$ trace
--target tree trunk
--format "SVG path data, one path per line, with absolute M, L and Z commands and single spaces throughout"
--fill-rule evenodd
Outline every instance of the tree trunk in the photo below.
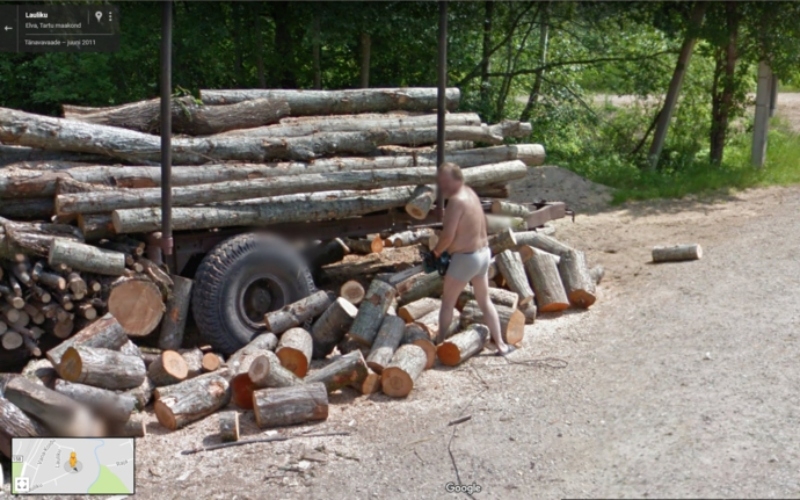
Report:
M 580 251 L 571 251 L 561 256 L 561 260 L 558 265 L 559 272 L 570 303 L 574 306 L 586 309 L 590 307 L 596 300 L 595 290 L 595 284 L 589 272 L 586 262 L 585 254 Z
M 321 57 L 320 53 L 321 51 L 320 47 L 321 43 L 320 38 L 320 21 L 318 12 L 315 10 L 313 14 L 312 29 L 312 64 L 314 79 L 313 89 L 317 90 L 321 90 L 322 86 Z
M 434 298 L 424 297 L 415 301 L 402 306 L 398 311 L 398 316 L 403 319 L 407 323 L 411 323 L 423 317 L 432 312 L 440 310 L 441 304 L 441 300 Z
M 186 361 L 178 352 L 171 350 L 164 350 L 157 359 L 150 364 L 147 371 L 147 376 L 156 387 L 160 387 L 179 383 L 188 377 L 189 371 Z
M 54 366 L 58 366 L 64 353 L 70 348 L 79 346 L 110 349 L 117 350 L 127 343 L 128 339 L 123 328 L 114 316 L 110 314 L 106 315 L 85 327 L 73 336 L 48 351 L 46 356 Z
M 360 62 L 360 88 L 368 88 L 369 86 L 370 67 L 371 47 L 371 35 L 368 33 L 362 33 L 360 37 L 360 55 L 361 53 Z
M 227 411 L 218 413 L 219 429 L 220 429 L 219 434 L 221 442 L 233 442 L 238 441 L 240 436 L 239 423 L 239 415 L 237 411 Z
M 312 357 L 315 359 L 322 359 L 332 352 L 335 347 L 343 338 L 352 325 L 353 322 L 359 311 L 356 306 L 344 298 L 339 297 L 330 305 L 314 323 L 311 330 L 311 334 L 313 341 L 313 352 Z M 361 288 L 362 298 L 364 293 L 363 288 Z
M 492 49 L 492 31 L 494 4 L 494 0 L 486 0 L 484 4 L 483 32 L 480 89 L 480 96 L 481 110 L 485 113 L 489 113 L 490 101 L 490 81 L 489 77 Z
M 0 398 L 0 453 L 10 459 L 12 450 L 11 442 L 12 438 L 37 437 L 49 435 L 49 433 L 45 427 L 37 421 L 27 415 L 19 408 L 6 399 Z
M 116 317 L 127 335 L 134 337 L 145 337 L 155 330 L 163 317 L 165 308 L 161 293 L 156 285 L 147 279 L 132 278 L 120 280 L 112 284 L 107 303 L 109 313 Z
M 717 60 L 712 88 L 712 121 L 710 135 L 710 161 L 717 164 L 722 162 L 725 144 L 731 115 L 735 107 L 735 94 L 737 85 L 735 71 L 738 58 L 739 13 L 737 4 L 733 2 L 725 2 L 727 24 L 725 28 L 728 36 L 727 45 L 717 48 L 716 53 Z
M 386 366 L 381 375 L 381 383 L 384 394 L 391 397 L 406 397 L 413 389 L 416 380 L 425 368 L 427 363 L 427 356 L 424 350 L 419 346 L 412 344 L 407 344 L 400 347 L 394 354 L 390 363 Z
M 357 280 L 349 280 L 342 285 L 340 289 L 340 297 L 351 303 L 353 305 L 358 306 L 363 300 L 366 293 L 362 285 Z
M 390 362 L 395 351 L 399 346 L 403 338 L 405 325 L 404 320 L 396 316 L 386 315 L 375 338 L 370 352 L 367 358 L 367 363 L 370 368 L 377 373 L 381 373 L 386 365 Z
M 517 309 L 513 309 L 502 305 L 494 305 L 499 317 L 502 335 L 505 342 L 512 345 L 520 344 L 524 337 L 525 318 L 523 313 Z M 484 316 L 476 301 L 470 301 L 465 306 L 461 314 L 460 328 L 467 328 L 471 325 L 476 323 L 485 324 Z
M 434 272 L 425 274 L 419 274 L 411 277 L 397 285 L 397 292 L 399 296 L 399 304 L 407 304 L 424 297 L 434 297 L 441 296 L 443 289 L 443 278 L 438 272 Z
M 223 377 L 213 374 L 204 376 L 191 379 L 171 387 L 168 395 L 163 395 L 155 402 L 154 410 L 160 424 L 171 430 L 176 430 L 205 417 L 228 404 L 230 397 L 229 383 Z
M 440 362 L 446 366 L 455 366 L 476 354 L 482 351 L 489 337 L 489 329 L 484 325 L 474 324 L 468 326 L 465 330 L 453 336 L 437 347 L 437 354 Z
M 529 284 L 521 258 L 518 253 L 510 250 L 505 250 L 496 256 L 495 260 L 498 270 L 504 278 L 510 290 L 516 293 L 519 297 L 519 304 L 524 305 L 532 301 L 534 297 L 534 293 Z
M 67 381 L 80 383 L 111 390 L 123 390 L 130 389 L 140 386 L 144 381 L 147 371 L 141 358 L 136 356 L 129 356 L 110 349 L 80 346 L 69 348 L 65 351 L 57 368 L 59 375 Z
M 326 420 L 328 416 L 328 394 L 324 383 L 313 383 L 281 388 L 263 389 L 255 392 L 253 396 L 255 421 L 259 428 L 268 428 L 300 424 L 312 421 Z
M 549 38 L 549 12 L 550 4 L 547 3 L 542 6 L 539 37 L 539 63 L 540 69 L 536 70 L 534 83 L 525 106 L 520 116 L 520 120 L 525 121 L 529 120 L 541 94 L 541 90 L 545 74 L 545 68 L 547 61 Z
M 364 301 L 360 304 L 358 313 L 348 333 L 352 339 L 366 346 L 371 346 L 378 332 L 380 326 L 390 305 L 395 298 L 396 294 L 394 287 L 378 280 L 373 280 L 366 294 Z
M 510 308 L 511 309 L 517 309 L 519 302 L 519 295 L 511 291 L 499 288 L 489 288 L 489 297 L 492 303 Z M 457 301 L 456 305 L 457 309 L 461 311 L 469 301 L 475 300 L 475 296 L 473 290 L 471 289 L 462 292 Z
M 270 351 L 266 351 L 255 358 L 250 365 L 248 375 L 253 383 L 255 388 L 278 387 L 287 387 L 303 383 L 303 380 L 299 378 L 292 372 L 284 367 L 275 353 Z
M 162 349 L 177 349 L 181 347 L 183 340 L 186 323 L 189 313 L 193 283 L 191 279 L 175 275 L 170 275 L 174 285 L 172 288 L 170 296 L 166 303 L 166 313 L 162 321 L 158 346 Z
M 23 220 L 37 220 L 48 219 L 55 213 L 53 198 L 24 198 L 15 200 L 13 204 L 5 203 L 0 207 L 0 217 L 7 217 L 18 221 Z
M 282 365 L 300 378 L 305 377 L 309 369 L 313 351 L 313 341 L 309 332 L 302 328 L 295 327 L 289 329 L 282 334 L 275 352 Z
M 319 382 L 323 383 L 329 394 L 350 385 L 356 386 L 364 381 L 369 372 L 367 365 L 360 351 L 354 351 L 339 357 L 321 369 L 307 376 L 305 380 L 305 384 L 311 384 Z
M 267 330 L 278 335 L 302 324 L 306 321 L 318 316 L 324 312 L 332 303 L 332 297 L 325 290 L 320 290 L 311 295 L 291 304 L 285 306 L 279 310 L 267 313 L 264 318 L 265 325 Z
M 401 345 L 412 344 L 421 347 L 425 353 L 427 358 L 425 369 L 429 369 L 434 366 L 436 357 L 436 346 L 428 333 L 424 328 L 417 324 L 413 323 L 405 325 L 404 336 Z
M 525 261 L 525 267 L 529 278 L 535 292 L 536 303 L 539 312 L 558 312 L 569 308 L 570 303 L 563 285 L 555 257 L 544 253 L 535 253 Z
M 701 259 L 703 254 L 702 247 L 698 244 L 688 244 L 686 245 L 679 245 L 667 247 L 663 246 L 657 246 L 652 249 L 652 259 L 654 263 L 665 262 L 671 262 L 693 260 Z M 597 280 L 592 281 L 597 283 Z
M 11 403 L 28 414 L 36 415 L 37 420 L 41 421 L 49 430 L 48 434 L 66 437 L 88 437 L 99 436 L 102 429 L 100 424 L 94 419 L 86 408 L 65 396 L 22 377 L 17 377 L 8 382 L 4 391 L 5 398 Z
M 274 40 L 273 44 L 277 56 L 275 60 L 275 66 L 274 71 L 280 86 L 283 88 L 297 88 L 297 77 L 295 71 L 296 61 L 295 57 L 293 31 L 293 16 L 290 7 L 292 2 L 275 2 L 271 4 L 271 12 L 275 26 L 274 33 Z
M 90 409 L 98 416 L 114 422 L 127 422 L 136 406 L 137 401 L 132 395 L 124 393 L 117 393 L 113 391 L 88 385 L 73 383 L 60 379 L 55 381 L 55 391 L 74 400 Z

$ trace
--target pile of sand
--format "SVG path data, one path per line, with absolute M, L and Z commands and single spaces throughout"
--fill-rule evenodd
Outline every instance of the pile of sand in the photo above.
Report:
M 598 211 L 608 206 L 612 198 L 613 188 L 592 182 L 569 170 L 554 166 L 543 166 L 530 169 L 526 178 L 512 183 L 510 199 L 519 202 L 550 201 L 564 201 L 571 209 L 581 212 Z

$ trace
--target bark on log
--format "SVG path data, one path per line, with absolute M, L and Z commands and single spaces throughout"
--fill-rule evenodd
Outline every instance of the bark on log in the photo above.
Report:
M 386 313 L 396 295 L 394 287 L 378 280 L 373 280 L 370 285 L 365 297 L 364 301 L 360 304 L 358 313 L 348 333 L 352 339 L 366 346 L 371 346 Z
M 574 249 L 553 238 L 536 231 L 526 231 L 524 232 L 516 233 L 516 238 L 519 245 L 529 245 L 533 247 L 558 256 L 561 257 Z
M 301 325 L 306 321 L 318 316 L 324 312 L 332 303 L 332 298 L 326 291 L 320 290 L 311 295 L 291 304 L 287 305 L 280 309 L 266 314 L 264 320 L 267 330 L 276 334 L 281 334 L 294 327 Z
M 693 260 L 697 260 L 701 259 L 703 254 L 702 247 L 698 244 L 685 244 L 687 245 L 664 246 L 657 246 L 652 249 L 652 260 L 654 263 L 667 262 L 673 262 Z
M 544 253 L 534 253 L 524 264 L 535 293 L 537 310 L 543 312 L 558 312 L 569 308 L 570 303 L 560 275 L 555 257 Z
M 452 322 L 448 328 L 443 331 L 439 322 L 440 311 L 437 309 L 430 312 L 424 316 L 416 320 L 414 323 L 422 328 L 428 333 L 430 339 L 438 344 L 444 339 L 456 333 L 459 329 L 460 313 L 457 309 L 454 309 Z
M 383 240 L 380 236 L 370 239 L 361 239 L 345 238 L 344 241 L 348 248 L 354 253 L 363 255 L 367 255 L 373 253 L 381 253 L 385 245 Z
M 363 344 L 349 337 L 349 335 L 345 335 L 344 339 L 340 342 L 337 346 L 338 351 L 342 354 L 347 354 L 351 352 L 358 351 L 362 352 L 362 356 L 366 357 L 369 353 L 370 347 Z
M 154 405 L 154 410 L 160 424 L 171 430 L 176 430 L 205 417 L 227 405 L 230 399 L 230 392 L 227 380 L 221 376 L 214 374 L 210 374 L 182 382 L 172 387 L 167 395 L 161 395 Z
M 247 373 L 255 388 L 280 387 L 287 387 L 303 383 L 303 380 L 299 378 L 292 372 L 283 366 L 276 354 L 271 351 L 265 351 L 256 357 L 250 365 Z
M 111 390 L 123 390 L 130 389 L 140 386 L 144 381 L 147 372 L 141 357 L 125 355 L 117 351 L 101 348 L 79 346 L 69 348 L 65 351 L 57 368 L 59 375 L 67 381 L 80 383 Z
M 58 366 L 64 353 L 68 348 L 77 346 L 112 349 L 119 349 L 129 341 L 123 328 L 114 316 L 110 314 L 106 315 L 85 327 L 73 336 L 47 352 L 46 356 L 54 366 Z
M 143 383 L 138 387 L 124 392 L 134 398 L 135 402 L 136 402 L 135 407 L 137 411 L 143 411 L 152 399 L 154 391 L 156 387 L 154 383 L 147 376 Z
M 308 371 L 312 356 L 313 350 L 313 341 L 310 333 L 302 328 L 294 327 L 285 331 L 281 337 L 275 352 L 282 365 L 300 378 L 305 377 Z
M 605 274 L 604 266 L 600 265 L 596 265 L 596 266 L 592 268 L 589 272 L 592 279 L 596 286 L 600 284 Z
M 489 298 L 493 304 L 505 306 L 512 309 L 516 309 L 519 304 L 519 295 L 511 291 L 499 288 L 493 288 L 489 287 Z M 470 289 L 462 292 L 457 301 L 456 307 L 460 312 L 470 300 L 475 300 L 474 290 Z
M 534 324 L 538 313 L 538 310 L 535 304 L 532 302 L 518 308 L 522 312 L 525 318 L 525 324 L 530 325 Z
M 382 89 L 360 89 L 331 91 L 311 90 L 269 90 L 261 89 L 239 90 L 200 90 L 202 103 L 211 105 L 229 104 L 256 99 L 278 100 L 287 102 L 293 116 L 332 115 L 366 113 L 383 113 L 393 111 L 429 111 L 437 108 L 437 90 L 433 88 L 386 88 Z M 447 88 L 445 96 L 448 110 L 457 108 L 460 98 L 460 90 L 456 88 Z
M 422 348 L 426 355 L 427 359 L 425 369 L 429 369 L 434 366 L 436 358 L 436 345 L 426 330 L 419 325 L 413 323 L 405 325 L 404 336 L 401 345 L 410 344 L 416 345 Z
M 320 383 L 324 384 L 328 393 L 332 393 L 340 389 L 349 385 L 357 386 L 362 383 L 367 376 L 369 371 L 367 364 L 360 351 L 353 351 L 353 352 L 340 356 L 324 367 L 312 373 L 305 378 L 304 382 L 307 384 Z
M 398 312 L 398 316 L 403 319 L 406 323 L 411 323 L 421 318 L 434 311 L 438 311 L 441 306 L 441 300 L 439 299 L 428 297 L 424 297 L 413 302 L 407 304 L 399 308 Z
M 4 393 L 5 398 L 10 402 L 28 414 L 35 415 L 49 430 L 48 434 L 67 437 L 86 437 L 99 436 L 102 430 L 98 422 L 94 419 L 86 408 L 65 396 L 22 377 L 16 377 L 7 383 Z
M 557 264 L 561 261 L 559 256 L 529 245 L 518 245 L 516 249 L 524 263 L 534 255 L 543 255 L 547 256 L 553 260 Z
M 406 397 L 410 393 L 414 386 L 416 380 L 425 368 L 427 361 L 427 356 L 422 348 L 413 344 L 407 344 L 400 347 L 395 353 L 390 363 L 383 371 L 381 378 L 382 391 L 388 396 L 393 397 Z
M 269 332 L 267 333 L 261 334 L 252 339 L 251 342 L 232 354 L 227 360 L 226 365 L 233 373 L 240 373 L 239 367 L 244 356 L 248 354 L 263 350 L 274 351 L 278 343 L 278 339 L 275 334 Z
M 362 302 L 366 294 L 366 292 L 361 284 L 355 280 L 349 280 L 342 285 L 340 289 L 340 297 L 344 299 L 353 305 L 357 306 Z
M 311 330 L 311 334 L 313 341 L 313 350 L 312 357 L 315 359 L 322 359 L 332 352 L 335 347 L 343 338 L 352 325 L 353 322 L 358 313 L 357 307 L 347 300 L 339 296 L 314 323 Z M 361 290 L 363 296 L 363 287 Z
M 508 229 L 515 231 L 525 231 L 527 228 L 526 220 L 518 217 L 511 217 L 502 215 L 490 214 L 486 214 L 486 226 L 488 234 L 496 234 Z
M 505 250 L 496 256 L 495 260 L 498 270 L 505 280 L 509 289 L 519 295 L 519 304 L 525 305 L 533 300 L 534 292 L 531 288 L 520 255 L 516 252 L 509 250 Z
M 119 276 L 125 274 L 125 255 L 121 253 L 71 241 L 56 239 L 51 246 L 47 262 L 51 266 L 62 264 L 81 271 L 114 276 Z
M 236 370 L 231 372 L 232 377 L 229 378 L 229 382 L 231 395 L 231 402 L 243 409 L 247 410 L 252 409 L 252 394 L 258 388 L 249 375 L 249 370 L 256 360 L 266 355 L 272 354 L 272 351 L 263 349 L 249 352 L 242 357 Z
M 503 200 L 494 200 L 491 205 L 491 213 L 496 214 L 522 218 L 527 220 L 528 216 L 531 214 L 531 210 L 526 206 Z
M 492 255 L 497 255 L 506 250 L 517 248 L 518 244 L 515 234 L 511 229 L 508 228 L 493 235 L 489 239 L 489 246 Z
M 593 305 L 596 300 L 596 287 L 587 267 L 585 255 L 582 251 L 571 251 L 562 255 L 558 267 L 559 272 L 570 303 L 574 306 L 586 309 Z
M 68 240 L 78 242 L 84 241 L 81 233 L 73 226 L 61 224 L 37 223 L 19 223 L 0 217 L 0 258 L 14 261 L 18 254 L 42 257 L 46 257 L 49 253 L 54 240 Z
M 420 220 L 425 219 L 432 208 L 436 197 L 435 191 L 431 186 L 421 185 L 416 188 L 411 199 L 405 204 L 405 212 L 415 219 Z
M 31 198 L 15 199 L 13 203 L 3 203 L 0 207 L 0 217 L 6 217 L 17 221 L 49 219 L 55 212 L 55 206 L 53 198 Z
M 191 300 L 191 295 L 193 284 L 193 280 L 176 275 L 172 275 L 171 278 L 174 284 L 171 290 L 171 293 L 166 303 L 166 313 L 162 321 L 158 346 L 162 349 L 177 349 L 181 347 L 183 340 L 186 323 L 188 317 Z
M 109 427 L 108 432 L 108 436 L 113 437 L 127 437 L 142 438 L 147 436 L 146 427 L 146 421 L 142 418 L 132 418 L 123 423 L 112 423 Z
M 59 393 L 72 399 L 92 410 L 96 416 L 115 422 L 126 422 L 130 417 L 136 406 L 136 398 L 130 394 L 113 392 L 114 391 L 78 383 L 73 383 L 60 379 L 55 381 L 54 390 Z
M 142 337 L 148 335 L 156 329 L 164 314 L 165 307 L 161 292 L 153 282 L 147 279 L 132 278 L 120 280 L 112 284 L 107 303 L 108 312 L 118 319 L 127 335 L 134 337 Z
M 443 278 L 436 271 L 429 273 L 416 275 L 404 281 L 397 285 L 397 291 L 399 296 L 398 300 L 401 305 L 410 303 L 424 297 L 436 297 L 441 296 L 443 289 Z
M 178 351 L 184 359 L 186 363 L 188 372 L 187 374 L 187 378 L 191 378 L 200 375 L 203 371 L 203 361 L 204 353 L 198 348 L 192 348 L 188 349 L 185 349 Z
M 370 368 L 377 373 L 382 373 L 383 369 L 391 360 L 394 353 L 399 346 L 403 338 L 405 328 L 405 324 L 404 320 L 396 316 L 386 315 L 383 321 L 372 345 L 371 350 L 367 358 L 367 363 Z
M 57 372 L 50 361 L 46 359 L 36 359 L 28 362 L 20 373 L 20 375 L 49 388 L 53 387 L 55 381 L 58 377 Z
M 22 410 L 6 399 L 0 398 L 0 452 L 8 458 L 12 457 L 11 439 L 17 437 L 37 437 L 49 435 L 47 429 L 39 422 L 26 414 Z
M 469 358 L 482 351 L 489 337 L 489 330 L 485 325 L 477 324 L 468 325 L 465 330 L 455 335 L 437 347 L 437 352 L 438 358 L 443 365 L 448 366 L 456 366 Z
M 234 442 L 238 441 L 240 437 L 239 414 L 237 411 L 225 411 L 218 414 L 219 429 L 219 434 L 221 442 Z
M 391 235 L 388 239 L 392 244 L 393 247 L 397 248 L 414 245 L 426 241 L 434 234 L 433 229 L 427 228 L 421 228 L 423 229 L 405 231 Z
M 186 361 L 180 353 L 170 350 L 164 350 L 156 360 L 151 363 L 147 370 L 147 376 L 153 383 L 157 387 L 165 386 L 179 383 L 188 377 L 189 370 Z
M 328 394 L 324 383 L 314 383 L 312 384 L 302 384 L 289 387 L 264 389 L 254 392 L 253 401 L 255 420 L 259 428 L 268 428 L 306 423 L 310 421 L 326 420 L 328 416 Z
M 367 369 L 367 374 L 361 382 L 351 384 L 350 386 L 364 395 L 368 395 L 373 394 L 381 390 L 381 376 L 368 368 Z
M 501 331 L 504 341 L 509 344 L 514 345 L 518 344 L 524 339 L 525 316 L 521 311 L 500 305 L 495 305 L 500 321 Z M 476 301 L 470 301 L 465 306 L 461 315 L 461 327 L 466 328 L 473 324 L 479 323 L 485 325 L 484 316 Z

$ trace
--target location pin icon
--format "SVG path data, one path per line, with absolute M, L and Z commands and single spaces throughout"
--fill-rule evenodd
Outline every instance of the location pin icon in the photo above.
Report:
M 95 14 L 95 16 L 98 22 L 100 22 L 101 18 L 102 18 L 103 14 L 101 11 L 97 11 Z

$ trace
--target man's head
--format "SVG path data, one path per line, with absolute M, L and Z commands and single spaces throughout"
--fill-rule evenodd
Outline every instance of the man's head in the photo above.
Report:
M 463 186 L 464 182 L 463 174 L 459 166 L 453 163 L 447 162 L 442 164 L 438 177 L 438 185 L 444 198 L 448 198 L 458 192 L 459 189 Z

